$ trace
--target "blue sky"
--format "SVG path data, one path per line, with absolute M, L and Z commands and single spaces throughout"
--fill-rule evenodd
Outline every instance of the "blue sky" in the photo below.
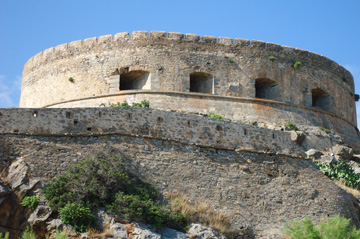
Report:
M 36 54 L 46 49 L 60 44 L 82 39 L 121 32 L 130 32 L 138 30 L 152 31 L 156 30 L 199 34 L 200 36 L 209 35 L 262 40 L 304 49 L 324 55 L 347 68 L 354 76 L 356 88 L 356 93 L 360 93 L 360 1 L 356 0 L 305 0 L 299 1 L 281 0 L 215 1 L 207 0 L 157 1 L 133 0 L 122 1 L 108 0 L 99 1 L 87 0 L 37 1 L 15 0 L 0 0 L 0 108 L 17 106 L 19 102 L 22 70 L 27 60 Z M 360 119 L 360 108 L 358 104 L 357 111 Z

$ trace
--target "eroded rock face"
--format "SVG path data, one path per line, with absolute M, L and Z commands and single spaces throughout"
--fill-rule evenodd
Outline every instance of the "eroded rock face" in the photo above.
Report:
M 24 161 L 20 159 L 10 165 L 9 170 L 7 177 L 7 180 L 13 189 L 15 189 L 26 182 L 28 180 L 27 179 L 29 168 L 28 164 Z
M 336 158 L 336 159 L 351 160 L 353 156 L 353 149 L 349 147 L 342 145 L 334 145 L 336 146 L 332 147 L 332 150 Z

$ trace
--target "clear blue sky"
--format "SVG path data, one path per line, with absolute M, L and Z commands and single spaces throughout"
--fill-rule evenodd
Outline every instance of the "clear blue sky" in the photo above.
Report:
M 96 1 L 92 0 L 64 0 L 60 1 L 42 0 L 31 1 L 9 0 L 0 0 L 0 107 L 8 107 L 17 106 L 19 102 L 22 70 L 27 60 L 39 52 L 60 44 L 82 39 L 121 32 L 130 32 L 138 30 L 152 31 L 157 30 L 199 34 L 200 36 L 209 35 L 262 40 L 304 49 L 324 55 L 347 68 L 354 76 L 356 87 L 356 93 L 360 93 L 360 0 L 303 0 L 299 1 L 285 0 L 250 0 L 246 1 L 236 0 L 230 1 L 224 0 L 220 1 L 184 0 L 179 1 L 111 0 Z M 360 113 L 359 105 L 356 111 Z

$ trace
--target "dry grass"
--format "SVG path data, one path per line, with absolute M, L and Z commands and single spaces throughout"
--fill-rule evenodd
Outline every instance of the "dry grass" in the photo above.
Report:
M 337 185 L 346 191 L 354 196 L 354 197 L 359 198 L 360 196 L 360 191 L 356 189 L 346 186 L 345 185 L 342 181 L 338 180 L 339 181 L 335 181 L 336 185 Z
M 171 200 L 170 207 L 172 211 L 179 212 L 188 217 L 190 222 L 199 222 L 214 229 L 221 231 L 223 233 L 231 231 L 230 224 L 229 220 L 228 220 L 226 215 L 223 213 L 216 212 L 212 210 L 209 203 L 204 201 L 200 201 L 192 202 L 188 199 L 180 196 L 178 193 L 174 194 L 170 192 L 167 196 L 167 200 Z
M 94 229 L 90 229 L 87 233 L 88 236 L 90 236 L 90 238 L 97 238 L 104 239 L 111 236 L 113 235 L 109 232 L 111 231 L 106 230 L 103 232 L 98 232 L 98 231 Z

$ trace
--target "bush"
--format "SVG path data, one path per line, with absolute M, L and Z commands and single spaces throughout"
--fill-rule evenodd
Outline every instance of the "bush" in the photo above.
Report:
M 270 56 L 269 55 L 268 60 L 273 61 L 275 61 L 275 57 L 274 56 Z
M 155 188 L 151 185 L 140 181 L 127 173 L 120 157 L 111 157 L 107 159 L 98 158 L 88 158 L 75 165 L 70 166 L 67 170 L 66 174 L 57 178 L 51 182 L 45 190 L 45 197 L 50 201 L 50 205 L 54 211 L 65 206 L 69 202 L 75 202 L 79 201 L 88 203 L 90 207 L 104 206 L 113 202 L 116 192 L 120 191 L 129 194 L 136 194 L 153 199 L 157 198 L 157 193 Z
M 56 230 L 56 233 L 54 239 L 67 239 L 68 236 L 66 232 L 64 231 L 60 231 Z
M 299 128 L 294 124 L 290 122 L 287 122 L 286 125 L 288 127 L 292 130 L 297 131 L 299 131 Z
M 28 196 L 24 197 L 21 203 L 22 206 L 28 206 L 31 210 L 35 210 L 39 203 L 40 199 L 38 196 L 34 195 L 35 196 Z
M 108 107 L 139 107 L 150 108 L 150 102 L 146 100 L 142 100 L 144 101 L 141 101 L 141 103 L 135 103 L 135 102 L 130 105 L 127 101 L 125 101 L 121 103 L 120 102 L 114 103 L 108 103 Z M 107 107 L 105 103 L 102 103 L 98 106 L 103 107 Z
M 69 77 L 68 80 L 69 82 L 74 83 L 74 79 L 71 77 Z
M 320 171 L 331 179 L 334 180 L 341 180 L 345 185 L 356 189 L 360 189 L 360 174 L 355 173 L 353 167 L 349 165 L 349 164 L 342 160 L 340 160 L 336 163 L 322 163 L 314 161 L 314 162 L 320 170 Z
M 66 220 L 80 231 L 86 230 L 87 226 L 91 226 L 90 220 L 92 215 L 90 209 L 99 206 L 105 206 L 107 210 L 113 213 L 123 214 L 128 218 L 134 220 L 138 220 L 155 225 L 157 227 L 166 225 L 175 229 L 180 229 L 185 227 L 186 223 L 186 217 L 166 210 L 162 206 L 155 202 L 158 197 L 158 193 L 155 187 L 150 184 L 143 182 L 131 174 L 127 172 L 122 162 L 120 157 L 111 157 L 107 159 L 97 158 L 88 158 L 68 168 L 65 175 L 55 178 L 45 189 L 45 196 L 48 200 L 53 211 L 59 211 L 61 220 Z M 89 219 L 74 219 L 74 214 L 78 215 L 81 212 L 87 215 Z M 85 221 L 78 225 L 75 221 Z
M 113 204 L 107 207 L 109 211 L 115 214 L 122 214 L 127 218 L 131 220 L 142 221 L 153 225 L 156 227 L 160 227 L 166 225 L 173 228 L 184 231 L 184 229 L 187 224 L 187 218 L 183 215 L 175 212 L 171 213 L 170 211 L 165 209 L 160 205 L 148 198 L 145 198 L 139 195 L 126 195 L 122 193 L 118 193 Z
M 298 69 L 302 64 L 302 62 L 300 61 L 296 61 L 293 65 L 294 69 Z
M 321 127 L 318 128 L 328 134 L 332 133 L 331 132 L 331 130 Z
M 0 239 L 9 239 L 9 232 L 6 232 L 4 236 L 3 233 L 0 233 Z
M 351 229 L 349 226 L 350 220 L 337 215 L 337 216 L 329 218 L 320 222 L 318 227 L 313 223 L 310 218 L 306 217 L 303 221 L 295 220 L 287 224 L 286 223 L 283 233 L 292 239 L 346 239 L 344 238 L 351 239 L 360 238 L 360 230 L 356 230 L 355 226 Z
M 226 119 L 222 116 L 218 114 L 212 113 L 211 112 L 206 115 L 210 118 L 223 120 Z
M 64 208 L 60 209 L 59 216 L 63 223 L 65 224 L 69 224 L 73 227 L 76 232 L 84 232 L 89 228 L 94 226 L 95 222 L 95 217 L 91 212 L 91 210 L 87 207 L 84 206 L 80 203 L 76 202 L 74 203 L 70 203 L 66 204 Z
M 29 228 L 27 228 L 23 233 L 21 239 L 36 239 L 36 235 L 35 235 L 34 231 L 33 231 Z

